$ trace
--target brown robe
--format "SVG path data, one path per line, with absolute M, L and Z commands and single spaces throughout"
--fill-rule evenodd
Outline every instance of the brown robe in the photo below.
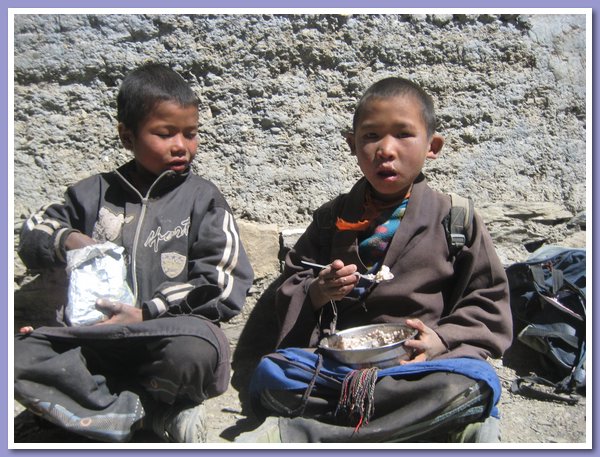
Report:
M 448 215 L 451 206 L 449 196 L 435 191 L 429 187 L 424 176 L 420 175 L 414 184 L 406 211 L 386 253 L 383 264 L 389 267 L 394 276 L 393 280 L 380 283 L 361 301 L 344 299 L 337 302 L 338 317 L 337 330 L 375 323 L 403 321 L 407 318 L 419 318 L 439 335 L 448 349 L 437 358 L 470 357 L 485 359 L 489 356 L 499 358 L 512 342 L 512 322 L 509 300 L 508 282 L 502 265 L 496 253 L 490 236 L 479 215 L 475 214 L 467 244 L 455 258 L 450 255 L 442 220 Z M 308 287 L 316 274 L 314 270 L 301 264 L 301 260 L 327 264 L 338 258 L 346 264 L 355 263 L 361 273 L 367 272 L 358 254 L 357 231 L 337 231 L 334 224 L 337 216 L 349 221 L 357 221 L 361 218 L 365 192 L 369 183 L 363 178 L 344 196 L 324 205 L 315 212 L 312 222 L 286 258 L 282 284 L 277 291 L 276 307 L 280 324 L 278 347 L 316 347 L 330 305 L 325 305 L 323 313 L 314 311 L 308 293 Z M 324 221 L 329 228 L 320 228 L 316 221 Z

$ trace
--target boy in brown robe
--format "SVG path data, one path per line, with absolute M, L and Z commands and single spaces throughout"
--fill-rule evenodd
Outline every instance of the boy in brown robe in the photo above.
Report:
M 445 360 L 479 360 L 501 357 L 512 341 L 512 326 L 507 279 L 490 237 L 480 217 L 475 213 L 464 247 L 454 256 L 450 251 L 445 227 L 451 204 L 450 197 L 430 189 L 422 172 L 425 161 L 439 157 L 444 141 L 435 131 L 435 116 L 431 97 L 413 82 L 399 78 L 387 78 L 370 87 L 358 103 L 347 142 L 364 176 L 349 192 L 324 205 L 315 212 L 313 221 L 286 258 L 283 281 L 277 292 L 276 304 L 280 325 L 278 348 L 314 348 L 329 331 L 385 322 L 403 322 L 418 331 L 418 336 L 405 344 L 414 351 L 410 359 L 399 364 L 419 368 L 417 364 Z M 265 389 L 257 401 L 268 414 L 279 416 L 268 420 L 257 430 L 241 437 L 237 441 L 326 442 L 364 441 L 495 441 L 499 440 L 497 419 L 489 417 L 490 386 L 457 372 L 440 371 L 408 376 L 380 376 L 374 385 L 372 418 L 356 432 L 356 423 L 343 423 L 335 413 L 338 397 L 314 394 L 305 399 L 302 416 L 293 417 L 303 393 Z M 477 390 L 469 406 L 471 412 L 440 424 L 437 419 L 447 414 L 460 396 L 468 397 Z M 384 266 L 390 269 L 394 279 L 373 285 L 361 279 L 357 274 L 376 273 Z M 302 261 L 327 265 L 322 269 L 306 266 Z

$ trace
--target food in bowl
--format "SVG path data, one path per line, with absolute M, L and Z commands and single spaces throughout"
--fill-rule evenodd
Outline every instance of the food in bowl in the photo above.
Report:
M 376 328 L 366 333 L 354 335 L 337 335 L 337 338 L 332 338 L 329 345 L 330 349 L 347 350 L 368 349 L 377 348 L 405 340 L 411 333 L 410 329 L 406 328 Z
M 406 340 L 416 338 L 418 331 L 401 323 L 386 323 L 384 324 L 374 324 L 342 330 L 322 339 L 319 344 L 319 351 L 325 355 L 352 367 L 359 368 L 375 366 L 384 367 L 395 365 L 403 360 L 407 360 L 411 357 L 412 349 L 404 345 Z

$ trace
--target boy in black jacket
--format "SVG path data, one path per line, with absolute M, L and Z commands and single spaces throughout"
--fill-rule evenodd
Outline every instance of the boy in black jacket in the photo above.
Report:
M 253 271 L 242 246 L 231 210 L 216 186 L 191 172 L 190 165 L 197 151 L 198 98 L 178 73 L 158 64 L 145 64 L 125 77 L 118 95 L 118 133 L 124 147 L 132 151 L 135 159 L 112 172 L 95 175 L 68 188 L 64 203 L 52 205 L 28 219 L 22 228 L 19 253 L 28 269 L 64 268 L 68 251 L 108 241 L 124 248 L 128 281 L 136 303 L 128 304 L 100 299 L 94 305 L 109 317 L 101 322 L 85 326 L 23 328 L 15 338 L 15 398 L 39 416 L 73 432 L 101 441 L 122 442 L 130 440 L 133 432 L 144 424 L 168 441 L 201 443 L 206 437 L 202 401 L 225 392 L 229 381 L 230 362 L 228 341 L 218 325 L 240 312 L 253 279 Z

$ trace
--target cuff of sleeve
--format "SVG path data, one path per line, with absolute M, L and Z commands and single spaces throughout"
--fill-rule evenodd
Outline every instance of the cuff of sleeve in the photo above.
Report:
M 441 341 L 445 348 L 445 352 L 447 352 L 451 349 L 452 343 L 452 341 L 449 341 L 444 334 L 443 329 L 442 331 L 440 327 L 433 329 L 439 337 Z M 453 345 L 456 346 L 456 344 Z
M 66 258 L 67 258 L 66 254 L 65 243 L 67 238 L 71 233 L 80 231 L 72 228 L 63 228 L 58 230 L 57 230 L 54 236 L 54 247 L 56 258 L 61 261 L 65 263 L 67 262 Z
M 158 297 L 156 297 L 151 300 L 142 304 L 142 310 L 143 320 L 148 320 L 153 319 L 165 313 L 167 310 L 166 302 Z

